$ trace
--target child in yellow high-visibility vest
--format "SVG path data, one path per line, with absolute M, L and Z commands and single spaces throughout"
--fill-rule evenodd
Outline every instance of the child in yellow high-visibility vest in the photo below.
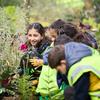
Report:
M 48 61 L 51 68 L 54 68 L 61 73 L 65 74 L 67 76 L 66 79 L 68 79 L 69 85 L 73 87 L 74 93 L 74 100 L 100 100 L 100 66 L 100 58 L 99 53 L 92 52 L 92 50 L 86 45 L 81 43 L 71 42 L 64 45 L 59 45 L 54 47 L 50 52 L 48 56 Z M 65 99 L 67 100 L 67 96 L 66 98 L 68 91 L 67 93 L 67 89 L 65 92 Z

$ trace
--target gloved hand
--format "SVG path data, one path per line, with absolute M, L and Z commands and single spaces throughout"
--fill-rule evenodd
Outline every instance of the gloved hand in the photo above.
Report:
M 42 59 L 38 59 L 34 57 L 33 59 L 30 59 L 31 64 L 34 66 L 35 66 L 39 67 L 43 65 L 43 60 Z
M 37 85 L 38 84 L 38 80 L 33 80 L 32 83 L 32 85 Z

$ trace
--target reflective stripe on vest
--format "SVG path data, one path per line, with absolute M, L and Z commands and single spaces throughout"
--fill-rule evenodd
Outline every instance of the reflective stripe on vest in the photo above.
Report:
M 93 72 L 96 76 L 100 78 L 100 56 L 87 56 L 89 57 L 85 57 L 81 60 L 75 64 L 71 66 L 68 72 L 68 80 L 70 85 L 72 86 L 81 76 L 83 74 L 87 72 Z
M 92 96 L 95 96 L 100 98 L 100 91 L 95 91 L 97 92 L 90 92 L 88 93 Z
M 73 86 L 84 73 L 89 72 L 94 73 L 92 74 L 96 75 L 96 78 L 97 76 L 100 80 L 100 56 L 98 56 L 94 55 L 96 56 L 91 56 L 85 57 L 81 60 L 72 66 L 70 68 L 68 72 L 68 80 L 70 85 Z M 91 93 L 89 90 L 89 92 L 91 99 L 92 100 L 100 100 L 100 90 L 97 91 L 96 89 L 95 91 L 91 91 Z
M 80 76 L 77 76 L 77 75 L 79 72 L 80 74 L 83 69 L 84 73 L 86 72 L 90 72 L 90 71 L 94 72 L 94 74 L 98 75 L 99 78 L 100 76 L 100 71 L 95 69 L 94 67 L 85 65 L 81 65 L 83 66 L 78 66 L 74 71 L 71 76 L 71 78 L 69 82 L 70 85 L 72 86 L 77 80 Z
M 95 91 L 97 92 L 89 92 L 89 94 L 91 98 L 91 100 L 100 100 L 100 91 Z

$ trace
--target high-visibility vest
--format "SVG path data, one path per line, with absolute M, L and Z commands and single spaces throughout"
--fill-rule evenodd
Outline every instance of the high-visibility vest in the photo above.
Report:
M 37 87 L 36 92 L 41 94 L 42 97 L 47 97 L 51 99 L 49 100 L 59 100 L 60 97 L 60 100 L 64 100 L 64 89 L 60 88 L 60 90 L 57 83 L 57 71 L 55 69 L 51 69 L 48 65 L 43 65 L 41 73 L 39 79 L 39 83 Z
M 83 74 L 89 72 L 96 76 L 97 79 L 94 85 L 95 85 L 95 89 L 92 91 L 91 92 L 91 88 L 90 86 L 89 93 L 89 94 L 91 98 L 91 100 L 100 100 L 100 56 L 98 55 L 94 55 L 86 57 L 85 57 L 80 61 L 72 66 L 70 68 L 68 72 L 68 76 L 67 76 L 70 86 L 73 86 Z M 91 79 L 90 82 L 94 82 L 91 80 L 95 80 L 94 77 L 93 78 L 89 78 Z

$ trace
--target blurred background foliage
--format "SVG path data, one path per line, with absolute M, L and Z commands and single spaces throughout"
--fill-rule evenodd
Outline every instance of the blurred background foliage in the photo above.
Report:
M 76 21 L 76 22 L 81 20 L 87 19 L 87 20 L 91 18 L 95 21 L 94 22 L 98 23 L 100 22 L 100 18 L 99 13 L 100 15 L 100 0 L 15 0 L 0 0 L 0 30 L 8 30 L 10 34 L 11 32 L 13 34 L 20 32 L 24 33 L 28 24 L 33 22 L 36 21 L 40 22 L 45 26 L 49 25 L 50 23 L 59 18 L 70 21 Z M 87 23 L 91 23 L 90 21 Z M 93 22 L 92 24 L 94 24 Z M 7 28 L 9 29 L 6 29 Z
M 9 31 L 12 31 L 9 33 L 25 32 L 25 30 L 28 24 L 34 22 L 34 21 L 38 21 L 42 23 L 45 26 L 50 25 L 48 24 L 55 20 L 59 18 L 67 20 L 73 20 L 71 19 L 75 18 L 73 19 L 78 18 L 80 17 L 80 13 L 82 10 L 84 6 L 84 2 L 81 0 L 15 0 L 17 1 L 13 0 L 0 0 L 0 15 L 2 15 L 0 19 L 0 27 L 1 27 L 0 29 L 2 29 L 2 27 L 6 27 L 7 26 L 9 27 Z M 77 12 L 77 16 L 76 14 Z

